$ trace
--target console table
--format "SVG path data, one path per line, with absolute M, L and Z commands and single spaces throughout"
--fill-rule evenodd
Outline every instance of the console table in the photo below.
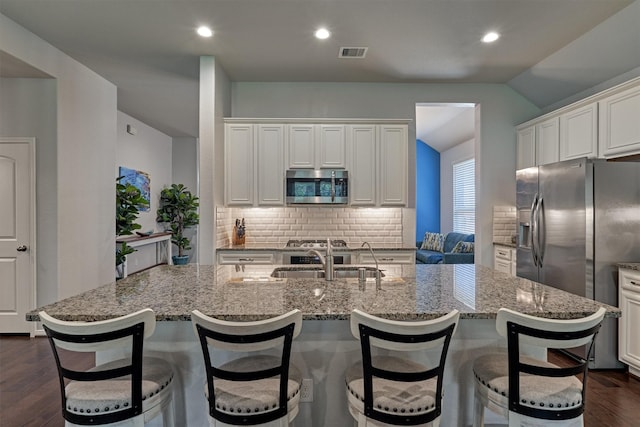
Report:
M 159 232 L 143 236 L 132 236 L 118 237 L 116 240 L 116 244 L 126 243 L 130 247 L 134 248 L 147 245 L 154 244 L 156 245 L 156 265 L 165 264 L 172 265 L 172 257 L 171 232 Z M 127 277 L 128 273 L 127 262 L 125 259 L 122 272 L 122 278 Z

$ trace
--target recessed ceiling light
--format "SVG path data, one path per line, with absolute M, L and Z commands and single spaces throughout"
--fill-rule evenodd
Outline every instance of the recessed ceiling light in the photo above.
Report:
M 498 33 L 494 32 L 490 32 L 486 34 L 483 36 L 482 41 L 486 43 L 490 43 L 496 41 L 500 36 Z
M 325 28 L 319 28 L 315 33 L 315 37 L 319 39 L 326 39 L 330 37 L 331 33 Z
M 203 37 L 211 37 L 213 34 L 213 32 L 209 27 L 205 26 L 200 26 L 197 30 L 197 34 Z

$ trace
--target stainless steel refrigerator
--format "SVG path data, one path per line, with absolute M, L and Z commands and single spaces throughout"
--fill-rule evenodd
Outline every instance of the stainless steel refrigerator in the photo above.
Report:
M 517 171 L 517 193 L 516 202 L 518 215 L 517 276 L 529 279 L 614 306 L 618 306 L 617 275 L 616 262 L 640 262 L 640 162 L 610 162 L 602 160 L 577 159 Z M 591 368 L 602 369 L 622 367 L 617 357 L 617 319 L 606 319 L 595 343 Z M 576 354 L 584 357 L 584 349 L 574 349 Z

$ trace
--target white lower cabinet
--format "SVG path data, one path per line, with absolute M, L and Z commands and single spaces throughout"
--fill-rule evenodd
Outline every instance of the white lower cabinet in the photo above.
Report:
M 218 263 L 225 265 L 238 265 L 261 264 L 274 264 L 277 260 L 276 254 L 274 252 L 264 251 L 230 251 L 218 250 L 217 253 Z
M 411 251 L 396 250 L 392 251 L 379 250 L 375 250 L 374 253 L 379 264 L 415 264 L 415 251 L 411 250 Z M 360 252 L 357 264 L 375 264 L 375 261 L 370 252 Z
M 619 320 L 619 360 L 629 365 L 629 372 L 637 377 L 640 377 L 640 334 L 638 334 L 638 325 L 640 325 L 640 271 L 620 268 L 619 271 L 619 307 L 622 311 L 622 316 Z
M 512 275 L 512 276 L 516 276 L 516 249 L 505 246 L 495 245 L 494 248 L 494 269 L 501 272 Z

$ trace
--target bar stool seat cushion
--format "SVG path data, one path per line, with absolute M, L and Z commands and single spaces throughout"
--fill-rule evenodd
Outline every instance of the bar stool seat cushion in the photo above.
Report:
M 520 374 L 520 398 L 522 405 L 536 408 L 569 409 L 582 404 L 582 382 L 575 376 L 558 378 L 535 376 L 527 374 Z M 502 396 L 507 397 L 509 388 L 508 381 L 509 376 L 508 369 L 508 358 L 506 354 L 489 354 L 478 357 L 474 363 L 473 369 L 476 380 L 490 390 Z M 530 357 L 521 356 L 520 362 L 537 366 L 558 368 L 554 364 Z
M 117 379 L 98 381 L 72 381 L 65 387 L 67 398 L 67 410 L 79 414 L 106 414 L 127 408 L 131 405 L 131 383 L 128 375 Z M 149 404 L 156 401 L 153 397 L 169 390 L 169 385 L 173 379 L 173 371 L 170 364 L 162 359 L 150 357 L 143 357 L 142 389 L 143 409 Z M 97 371 L 122 367 L 130 363 L 129 359 L 121 359 L 94 367 L 89 371 Z
M 433 378 L 425 381 L 409 382 L 399 382 L 373 377 L 373 406 L 380 411 L 396 415 L 408 414 L 413 415 L 428 413 L 436 408 L 436 393 L 437 379 Z M 346 371 L 346 384 L 349 396 L 349 402 L 359 412 L 364 413 L 364 386 L 362 364 L 359 360 Z M 372 358 L 372 365 L 380 369 L 402 372 L 411 372 L 426 371 L 425 366 L 414 361 L 398 357 L 388 356 L 377 356 Z
M 278 407 L 279 391 L 280 382 L 278 376 L 254 381 L 231 381 L 215 378 L 216 407 L 219 411 L 237 415 L 243 413 L 257 414 L 270 411 Z M 229 371 L 242 372 L 258 371 L 276 366 L 281 362 L 279 357 L 261 355 L 257 356 L 243 357 L 226 363 L 219 368 Z M 300 392 L 302 381 L 302 375 L 299 369 L 294 365 L 290 363 L 287 396 L 287 405 L 290 412 L 296 410 L 300 399 Z M 208 387 L 205 383 L 205 394 L 208 400 Z

